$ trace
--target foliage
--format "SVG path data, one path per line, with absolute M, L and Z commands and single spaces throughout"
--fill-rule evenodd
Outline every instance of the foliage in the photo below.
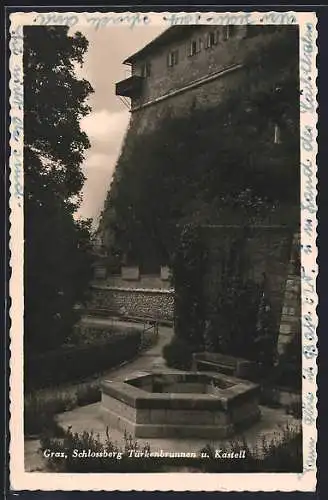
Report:
M 290 343 L 286 345 L 286 350 L 279 356 L 278 361 L 267 374 L 265 380 L 265 386 L 271 391 L 273 387 L 277 387 L 291 389 L 300 393 L 302 386 L 302 359 L 301 336 L 301 329 L 298 332 L 294 334 Z
M 181 228 L 179 243 L 173 256 L 172 261 L 172 285 L 175 291 L 174 298 L 174 327 L 175 335 L 183 340 L 198 351 L 203 345 L 203 333 L 205 321 L 205 299 L 203 295 L 203 280 L 206 267 L 206 262 L 207 254 L 202 242 L 201 230 L 191 224 Z
M 53 435 L 61 435 L 61 430 L 55 418 L 56 414 L 73 409 L 75 405 L 74 400 L 70 394 L 61 393 L 45 396 L 47 395 L 38 395 L 37 393 L 33 393 L 25 397 L 24 406 L 24 429 L 25 435 L 38 435 L 42 433 L 50 433 Z
M 107 427 L 105 440 L 101 441 L 99 435 L 95 435 L 86 431 L 80 434 L 74 433 L 69 429 L 65 432 L 64 439 L 59 441 L 45 436 L 41 439 L 41 451 L 48 450 L 63 452 L 67 458 L 57 457 L 53 457 L 49 458 L 47 464 L 50 470 L 54 470 L 57 472 L 72 472 L 79 473 L 86 472 L 90 473 L 95 472 L 99 473 L 104 472 L 147 472 L 156 471 L 158 467 L 156 460 L 151 459 L 129 458 L 129 452 L 137 452 L 144 453 L 149 451 L 149 446 L 140 446 L 132 437 L 125 434 L 125 441 L 123 449 L 119 447 L 116 443 L 112 441 Z M 75 451 L 82 452 L 84 451 L 94 453 L 94 457 L 83 457 L 75 456 Z
M 260 296 L 256 328 L 256 332 L 253 344 L 254 354 L 254 359 L 258 361 L 260 366 L 265 370 L 271 368 L 274 362 L 275 358 L 276 337 L 273 316 L 270 302 L 268 296 L 266 282 L 266 277 L 264 274 L 264 278 L 260 292 Z
M 273 318 L 269 301 L 267 297 L 267 289 L 265 276 L 261 285 L 249 278 L 249 266 L 247 260 L 245 248 L 248 232 L 246 226 L 241 235 L 227 241 L 224 240 L 224 234 L 219 234 L 221 254 L 220 265 L 218 270 L 218 263 L 211 268 L 211 292 L 209 300 L 208 310 L 204 333 L 206 350 L 210 352 L 218 352 L 257 361 L 259 365 L 267 367 L 271 366 L 273 358 L 275 334 Z
M 213 351 L 236 356 L 241 356 L 248 359 L 256 359 L 256 352 L 254 352 L 254 338 L 258 309 L 258 286 L 253 282 L 249 280 L 245 281 L 239 277 L 231 276 L 228 282 L 224 282 L 220 289 L 218 294 L 216 308 L 213 319 L 212 331 L 215 336 L 212 340 Z
M 168 366 L 174 368 L 185 370 L 190 369 L 192 364 L 192 353 L 197 351 L 197 347 L 192 346 L 184 339 L 177 336 L 173 336 L 171 342 L 163 347 L 163 356 Z
M 250 55 L 245 76 L 235 90 L 227 90 L 223 98 L 215 108 L 205 110 L 193 108 L 180 117 L 169 116 L 161 120 L 158 128 L 146 134 L 133 133 L 133 121 L 115 169 L 112 185 L 105 204 L 102 220 L 111 235 L 111 251 L 117 256 L 128 255 L 131 260 L 141 262 L 145 254 L 148 260 L 169 263 L 172 249 L 172 235 L 174 226 L 188 222 L 213 223 L 225 221 L 227 211 L 240 219 L 262 218 L 284 206 L 291 206 L 299 203 L 299 115 L 299 96 L 297 31 L 285 28 L 267 49 L 261 46 Z M 282 144 L 274 144 L 274 125 L 281 127 Z
M 81 191 L 85 179 L 81 169 L 85 150 L 90 146 L 87 136 L 80 129 L 80 119 L 91 110 L 86 100 L 92 90 L 90 84 L 84 80 L 79 80 L 75 74 L 75 65 L 81 64 L 89 42 L 79 33 L 69 37 L 68 27 L 60 26 L 33 26 L 24 28 L 24 143 L 24 162 L 25 260 L 25 351 L 44 351 L 60 345 L 69 333 L 78 316 L 75 305 L 86 300 L 86 293 L 91 274 L 91 250 L 90 241 L 91 221 L 73 219 L 81 198 Z
M 99 385 L 99 383 L 95 383 L 97 384 L 90 384 L 82 385 L 77 389 L 76 394 L 76 402 L 77 406 L 82 406 L 92 404 L 97 402 L 101 400 L 101 393 Z
M 303 453 L 302 446 L 302 433 L 301 428 L 293 428 L 286 426 L 283 430 L 281 439 L 274 438 L 268 439 L 263 434 L 262 438 L 255 447 L 250 446 L 246 439 L 237 440 L 233 440 L 230 445 L 229 449 L 234 450 L 245 450 L 246 459 L 240 460 L 227 460 L 223 461 L 215 460 L 215 449 L 211 446 L 206 446 L 205 452 L 210 456 L 210 460 L 203 466 L 202 472 L 296 472 L 302 472 L 302 457 Z
M 229 449 L 233 451 L 245 450 L 245 459 L 221 460 L 215 457 L 215 451 L 211 445 L 207 445 L 197 454 L 197 458 L 160 458 L 148 446 L 140 446 L 138 442 L 126 434 L 122 448 L 113 442 L 107 428 L 105 440 L 101 440 L 99 436 L 86 432 L 78 434 L 68 429 L 65 433 L 64 439 L 52 439 L 46 436 L 41 439 L 41 451 L 48 450 L 64 454 L 67 458 L 59 457 L 52 457 L 47 459 L 47 468 L 57 472 L 86 472 L 90 473 L 127 472 L 163 472 L 180 470 L 198 472 L 302 472 L 302 435 L 300 429 L 293 429 L 285 427 L 281 440 L 263 438 L 260 446 L 254 448 L 249 445 L 245 439 L 233 439 L 230 444 Z M 95 456 L 87 457 L 74 457 L 74 450 L 89 450 Z M 135 458 L 134 452 L 139 452 L 139 458 Z M 205 455 L 200 459 L 201 451 Z
M 59 26 L 34 26 L 24 28 L 24 87 L 25 91 L 24 100 L 25 122 L 24 139 L 27 150 L 35 153 L 39 159 L 47 160 L 40 173 L 44 176 L 44 180 L 53 184 L 56 192 L 68 203 L 71 197 L 79 194 L 83 185 L 84 177 L 80 167 L 84 159 L 84 150 L 91 146 L 85 133 L 81 131 L 79 123 L 80 119 L 88 114 L 91 108 L 85 101 L 93 90 L 87 81 L 76 77 L 75 70 L 76 65 L 83 66 L 83 59 L 88 47 L 88 41 L 80 32 L 72 36 L 68 36 L 69 27 Z
M 56 415 L 73 409 L 78 406 L 82 406 L 98 402 L 101 398 L 99 383 L 87 383 L 79 386 L 72 391 L 56 391 L 49 394 L 44 391 L 33 392 L 25 396 L 24 403 L 24 433 L 28 436 L 45 434 L 49 436 L 55 436 L 59 437 L 63 435 L 63 430 L 56 421 Z
M 300 400 L 294 400 L 287 408 L 287 413 L 298 419 L 302 419 L 303 410 L 302 409 L 302 401 Z
M 98 374 L 123 362 L 132 359 L 138 354 L 141 341 L 141 334 L 138 330 L 122 335 L 111 337 L 104 343 L 88 344 L 76 347 L 61 347 L 58 349 L 28 356 L 24 365 L 25 374 L 24 375 L 25 386 L 27 390 L 78 380 Z

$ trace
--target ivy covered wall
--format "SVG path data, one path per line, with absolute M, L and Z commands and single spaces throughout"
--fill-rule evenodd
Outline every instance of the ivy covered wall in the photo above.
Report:
M 222 224 L 233 218 L 236 223 L 267 220 L 279 212 L 280 222 L 298 225 L 299 191 L 299 87 L 298 64 L 298 27 L 289 26 L 281 29 L 277 36 L 272 36 L 269 44 L 253 43 L 253 50 L 245 54 L 243 71 L 185 93 L 182 97 L 173 98 L 166 103 L 158 104 L 132 114 L 131 123 L 117 165 L 101 218 L 101 226 L 110 255 L 119 262 L 144 266 L 146 274 L 160 264 L 169 263 L 174 243 L 172 239 L 173 227 L 183 223 Z

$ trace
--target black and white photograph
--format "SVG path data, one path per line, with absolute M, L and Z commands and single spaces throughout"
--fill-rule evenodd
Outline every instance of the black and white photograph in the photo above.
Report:
M 166 476 L 180 477 L 178 489 L 194 489 L 198 477 L 227 478 L 229 490 L 251 489 L 257 475 L 270 474 L 271 479 L 256 489 L 287 490 L 286 473 L 298 480 L 308 477 L 311 490 L 315 480 L 315 271 L 315 134 L 315 48 L 315 16 L 311 13 L 263 17 L 251 23 L 251 15 L 130 13 L 76 14 L 34 14 L 11 31 L 12 141 L 21 141 L 21 149 L 13 149 L 12 218 L 17 218 L 17 244 L 12 236 L 12 260 L 20 255 L 20 266 L 13 266 L 12 313 L 22 317 L 12 324 L 13 377 L 21 390 L 11 392 L 12 405 L 22 405 L 15 429 L 21 428 L 21 456 L 14 459 L 12 468 L 22 465 L 24 477 L 39 478 L 32 489 L 63 489 L 55 478 L 70 477 L 72 490 L 93 474 L 122 474 L 122 490 L 144 473 L 163 478 L 152 489 L 165 489 Z M 22 81 L 15 69 L 15 56 L 21 59 Z

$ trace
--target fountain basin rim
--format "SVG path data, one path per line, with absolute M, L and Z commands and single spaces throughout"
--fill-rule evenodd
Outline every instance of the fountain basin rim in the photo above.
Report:
M 171 376 L 182 375 L 202 378 L 206 376 L 211 380 L 223 380 L 232 382 L 233 386 L 229 388 L 217 390 L 217 395 L 197 393 L 153 393 L 129 384 L 129 380 L 135 380 L 137 376 L 133 375 L 124 381 L 112 381 L 104 380 L 101 384 L 102 393 L 137 409 L 172 409 L 195 410 L 228 410 L 233 408 L 251 396 L 255 397 L 259 394 L 260 386 L 251 382 L 211 372 L 188 372 L 179 374 L 175 373 L 167 373 L 165 372 L 161 374 L 157 373 L 140 375 L 139 378 L 145 377 L 150 375 L 159 376 Z

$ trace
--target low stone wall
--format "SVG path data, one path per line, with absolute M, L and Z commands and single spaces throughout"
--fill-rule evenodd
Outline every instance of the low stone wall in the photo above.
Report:
M 109 275 L 104 279 L 98 281 L 97 283 L 96 279 L 93 283 L 94 287 L 103 286 L 115 288 L 125 288 L 143 289 L 150 290 L 148 289 L 161 290 L 170 290 L 170 282 L 161 278 L 161 276 L 157 275 L 140 275 L 139 278 L 134 280 L 130 279 L 125 279 L 120 275 Z
M 174 291 L 171 289 L 168 290 L 160 289 L 128 288 L 94 285 L 92 287 L 92 299 L 89 304 L 88 309 L 98 309 L 107 310 L 111 313 L 123 316 L 146 317 L 150 317 L 154 319 L 173 320 L 174 304 Z

